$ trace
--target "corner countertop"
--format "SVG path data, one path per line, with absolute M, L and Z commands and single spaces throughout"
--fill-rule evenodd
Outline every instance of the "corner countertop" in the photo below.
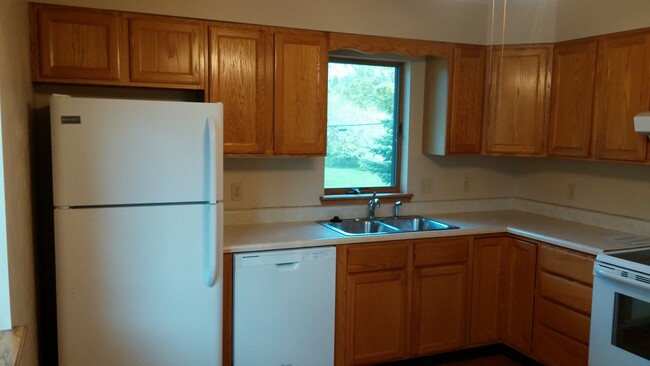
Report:
M 17 326 L 5 331 L 0 331 L 0 365 L 12 366 L 19 365 L 21 353 L 23 347 L 26 335 L 26 328 L 23 326 Z
M 400 233 L 358 236 L 345 236 L 312 221 L 283 223 L 228 225 L 224 227 L 224 252 L 228 253 L 297 248 L 371 242 L 467 235 L 473 235 L 497 233 L 509 233 L 594 255 L 604 251 L 639 247 L 625 243 L 624 239 L 632 234 L 514 210 L 421 215 L 461 227 L 455 230 Z M 650 237 L 642 245 L 650 246 Z

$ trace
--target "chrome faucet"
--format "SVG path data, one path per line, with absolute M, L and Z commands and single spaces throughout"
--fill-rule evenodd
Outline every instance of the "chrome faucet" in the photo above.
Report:
M 373 219 L 375 214 L 375 209 L 379 207 L 380 207 L 380 202 L 378 197 L 376 197 L 378 192 L 374 192 L 372 198 L 369 200 L 368 205 L 368 217 L 369 219 Z
M 399 216 L 399 208 L 402 204 L 402 202 L 400 201 L 396 201 L 393 206 L 393 216 L 396 220 Z

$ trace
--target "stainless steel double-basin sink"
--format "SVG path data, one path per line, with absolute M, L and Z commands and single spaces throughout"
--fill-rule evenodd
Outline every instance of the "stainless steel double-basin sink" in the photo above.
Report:
M 401 217 L 372 218 L 364 218 L 344 219 L 340 220 L 337 218 L 330 220 L 322 221 L 318 221 L 319 224 L 345 235 L 367 235 L 397 233 L 411 232 L 432 231 L 459 229 L 459 227 L 425 217 L 419 216 L 399 216 Z

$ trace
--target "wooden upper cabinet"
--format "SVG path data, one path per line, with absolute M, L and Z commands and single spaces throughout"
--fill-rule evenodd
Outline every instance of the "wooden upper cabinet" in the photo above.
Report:
M 204 23 L 199 20 L 183 19 L 171 17 L 141 15 L 131 13 L 39 4 L 30 4 L 32 56 L 32 80 L 38 81 L 83 84 L 147 86 L 186 89 L 203 89 L 205 82 L 205 40 Z
M 130 68 L 132 81 L 146 83 L 159 83 L 182 84 L 201 86 L 204 84 L 204 76 L 205 54 L 203 22 L 197 20 L 149 16 L 135 16 L 130 19 L 130 36 L 131 58 Z
M 422 153 L 437 155 L 470 154 L 480 154 L 482 145 L 486 49 L 482 46 L 461 45 L 454 48 L 451 57 L 427 57 L 426 62 L 424 104 L 424 117 L 422 139 Z
M 485 47 L 460 46 L 454 49 L 451 85 L 449 118 L 448 129 L 448 154 L 480 154 L 482 145 L 484 94 L 485 70 L 486 51 Z
M 272 36 L 260 28 L 240 26 L 211 25 L 210 30 L 209 48 L 210 59 L 209 100 L 213 102 L 222 102 L 224 106 L 224 154 L 271 154 L 273 146 L 273 61 Z
M 647 138 L 634 131 L 633 120 L 634 114 L 650 109 L 650 35 L 646 33 L 636 33 L 607 37 L 599 42 L 598 51 L 594 115 L 594 128 L 595 132 L 594 153 L 596 158 L 605 159 L 635 161 L 646 161 Z
M 556 45 L 554 49 L 552 86 L 551 93 L 551 108 L 548 138 L 548 154 L 554 156 L 588 158 L 590 153 L 594 85 L 596 62 L 596 41 L 568 42 Z
M 90 80 L 118 82 L 123 78 L 121 57 L 126 54 L 126 42 L 123 38 L 120 16 L 118 12 L 82 9 L 36 4 L 30 4 L 32 49 L 32 76 L 34 81 L 79 82 L 86 83 Z
M 328 58 L 327 38 L 325 34 L 320 32 L 300 31 L 280 31 L 275 34 L 274 136 L 274 152 L 279 154 L 300 155 L 326 155 L 327 100 L 327 80 Z
M 545 150 L 545 126 L 547 118 L 547 96 L 550 83 L 550 62 L 551 46 L 507 46 L 503 48 L 497 46 L 492 50 L 490 75 L 487 125 L 485 137 L 485 153 L 508 154 L 537 155 L 543 154 Z

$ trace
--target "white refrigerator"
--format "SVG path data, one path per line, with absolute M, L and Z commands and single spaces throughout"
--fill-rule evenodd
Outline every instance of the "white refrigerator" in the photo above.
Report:
M 92 365 L 221 365 L 222 302 L 223 194 L 222 103 L 197 103 L 78 98 L 54 94 L 50 104 L 52 154 L 58 348 L 60 366 Z

